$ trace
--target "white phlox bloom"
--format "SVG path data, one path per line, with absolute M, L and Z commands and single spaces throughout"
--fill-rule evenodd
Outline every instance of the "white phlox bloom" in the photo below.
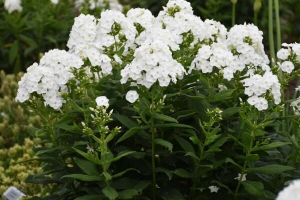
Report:
M 125 66 L 125 68 L 121 70 L 121 77 L 122 75 L 121 83 L 123 84 L 129 81 L 133 81 L 138 85 L 142 85 L 149 88 L 158 80 L 160 86 L 168 86 L 171 81 L 176 83 L 177 79 L 182 79 L 185 72 L 183 66 L 172 58 L 172 54 L 170 50 L 167 45 L 159 41 L 155 41 L 150 44 L 144 44 L 140 47 L 135 50 L 134 57 L 133 61 Z
M 190 14 L 193 14 L 193 8 L 192 8 L 190 3 L 184 0 L 169 0 L 165 8 L 164 6 L 163 9 L 166 12 L 168 12 L 168 9 L 176 7 L 179 7 L 179 11 L 182 12 Z
M 5 0 L 4 5 L 5 9 L 10 13 L 11 13 L 15 11 L 21 12 L 23 9 L 23 7 L 21 5 L 21 0 Z
M 283 72 L 292 73 L 295 67 L 296 64 L 297 66 L 299 62 L 300 64 L 300 44 L 296 43 L 290 44 L 283 43 L 282 46 L 286 48 L 281 48 L 277 53 L 277 57 L 282 60 L 281 64 L 280 62 L 277 63 L 279 67 Z
M 96 101 L 97 106 L 101 106 L 108 107 L 109 105 L 109 101 L 107 97 L 105 96 L 100 96 L 98 97 L 97 97 L 95 101 Z
M 83 8 L 89 6 L 87 7 L 91 10 L 95 10 L 97 8 L 102 7 L 103 9 L 107 9 L 121 11 L 123 10 L 123 6 L 120 4 L 118 0 L 76 0 L 75 3 L 75 8 L 76 8 L 81 11 Z
M 291 55 L 291 50 L 289 49 L 281 48 L 277 53 L 277 57 L 282 60 L 286 60 L 288 57 L 289 56 Z
M 111 60 L 106 54 L 102 53 L 102 50 L 96 46 L 97 20 L 94 16 L 82 14 L 75 18 L 74 26 L 73 25 L 67 45 L 69 48 L 69 52 L 78 56 L 83 59 L 88 58 L 92 66 L 99 66 L 100 75 L 104 76 L 112 73 L 112 69 Z
M 225 41 L 227 36 L 227 30 L 225 26 L 219 22 L 210 19 L 206 19 L 204 22 L 204 26 L 202 30 L 202 32 L 205 32 L 206 34 L 205 38 L 209 39 L 216 42 Z
M 153 21 L 154 23 L 155 18 L 151 12 L 152 11 L 146 10 L 148 9 L 138 8 L 132 8 L 134 9 L 130 9 L 126 14 L 127 18 L 130 20 L 134 23 L 140 24 L 143 28 L 148 29 L 153 26 Z
M 298 115 L 300 115 L 300 98 L 298 98 L 298 99 L 294 101 L 290 104 L 293 109 L 295 114 Z
M 117 42 L 118 43 L 124 43 L 124 50 L 123 55 L 127 55 L 129 49 L 134 49 L 135 47 L 134 41 L 137 33 L 136 29 L 133 23 L 130 19 L 127 19 L 125 15 L 119 11 L 108 10 L 101 13 L 101 19 L 100 17 L 99 22 L 97 25 L 97 30 L 96 47 L 102 50 L 106 47 L 109 47 L 113 45 Z M 119 32 L 115 33 L 116 35 L 111 34 L 116 31 L 117 28 Z M 118 49 L 113 49 L 116 50 Z
M 131 90 L 127 92 L 126 96 L 126 100 L 130 102 L 130 103 L 134 103 L 139 97 L 139 93 L 138 95 L 137 91 L 133 90 Z
M 57 4 L 59 3 L 59 0 L 51 0 L 51 3 L 56 5 Z
M 27 69 L 27 71 L 19 82 L 19 87 L 18 92 L 16 98 L 17 101 L 23 102 L 29 99 L 31 93 L 35 93 L 39 94 L 43 97 L 45 105 L 48 105 L 55 109 L 59 109 L 62 105 L 64 101 L 61 96 L 62 93 L 68 93 L 66 83 L 75 76 L 71 72 L 71 68 L 79 68 L 83 65 L 83 61 L 78 57 L 67 52 L 63 50 L 54 49 L 46 53 L 42 58 L 39 65 L 35 63 Z
M 244 64 L 239 66 L 239 71 L 243 70 L 247 66 L 257 69 L 259 67 L 265 70 L 269 70 L 268 64 L 270 62 L 267 55 L 265 54 L 264 47 L 262 42 L 263 38 L 263 32 L 258 29 L 255 25 L 251 24 L 246 24 L 242 25 L 236 25 L 229 30 L 228 35 L 226 42 L 229 48 L 235 53 L 236 59 L 239 62 Z
M 213 185 L 208 187 L 209 188 L 211 193 L 215 192 L 216 194 L 220 188 L 216 186 Z
M 75 54 L 79 56 L 83 59 L 83 58 L 87 58 L 89 53 L 91 53 L 92 52 L 87 52 L 88 50 L 93 51 L 97 51 L 94 45 L 96 37 L 97 21 L 95 17 L 91 15 L 87 15 L 81 14 L 77 17 L 76 17 L 73 25 L 71 30 L 69 39 L 67 43 L 67 47 L 69 48 L 69 52 Z
M 289 61 L 285 61 L 280 64 L 279 62 L 279 66 L 283 72 L 286 72 L 290 74 L 294 69 L 295 67 L 293 63 L 294 62 Z
M 242 80 L 242 82 L 245 88 L 245 94 L 249 97 L 247 101 L 249 104 L 255 107 L 260 111 L 265 110 L 268 108 L 268 103 L 264 96 L 265 96 L 268 90 L 273 97 L 274 101 L 275 104 L 279 104 L 281 101 L 281 94 L 280 87 L 281 87 L 277 76 L 272 74 L 272 72 L 268 71 L 262 76 L 258 74 L 253 75 L 246 79 Z
M 292 181 L 287 187 L 286 187 L 281 191 L 279 193 L 277 197 L 276 196 L 276 200 L 300 200 L 300 179 Z

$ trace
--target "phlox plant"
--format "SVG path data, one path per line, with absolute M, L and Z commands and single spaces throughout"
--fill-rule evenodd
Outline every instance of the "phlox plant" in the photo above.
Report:
M 300 44 L 285 44 L 278 53 L 279 63 L 271 63 L 264 50 L 262 32 L 252 24 L 235 25 L 229 31 L 219 22 L 212 20 L 203 20 L 194 15 L 190 3 L 184 0 L 170 0 L 155 18 L 149 10 L 138 8 L 129 10 L 125 15 L 118 11 L 109 10 L 102 12 L 100 18 L 82 14 L 75 19 L 67 45 L 68 51 L 56 49 L 46 52 L 39 62 L 30 66 L 20 82 L 16 100 L 30 105 L 33 112 L 41 116 L 44 121 L 43 128 L 36 131 L 35 135 L 41 139 L 42 147 L 36 149 L 37 158 L 44 163 L 42 173 L 30 175 L 26 181 L 39 184 L 56 183 L 50 196 L 34 199 L 165 199 L 275 199 L 279 191 L 291 180 L 299 178 L 299 117 L 299 99 L 286 99 L 284 92 L 290 80 L 299 77 Z

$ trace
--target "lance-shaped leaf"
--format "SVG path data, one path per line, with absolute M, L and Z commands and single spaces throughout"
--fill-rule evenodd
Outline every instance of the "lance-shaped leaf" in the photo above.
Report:
M 164 140 L 160 138 L 156 138 L 154 141 L 154 143 L 162 146 L 167 148 L 170 152 L 172 152 L 173 146 L 173 144 L 168 141 Z
M 255 147 L 251 150 L 254 151 L 265 150 L 272 149 L 283 146 L 290 144 L 292 143 L 289 142 L 275 142 L 265 145 L 257 147 Z
M 66 175 L 61 178 L 70 178 L 77 179 L 82 181 L 91 182 L 100 181 L 104 181 L 104 180 L 103 176 L 99 176 L 80 174 L 69 174 L 71 175 Z
M 116 143 L 116 144 L 127 139 L 127 138 L 131 137 L 137 133 L 142 130 L 145 130 L 150 128 L 150 126 L 143 126 L 141 127 L 134 127 L 129 130 L 124 134 L 120 137 Z
M 265 196 L 265 195 L 263 191 L 264 190 L 264 186 L 261 182 L 251 181 L 245 181 L 241 182 L 241 183 L 246 191 L 250 194 L 254 196 Z
M 261 167 L 249 168 L 247 170 L 248 173 L 255 173 L 270 174 L 274 174 L 281 173 L 285 171 L 289 171 L 294 169 L 293 167 L 281 165 L 273 164 L 269 165 L 263 166 Z
M 176 119 L 169 116 L 157 113 L 153 113 L 155 114 L 152 114 L 152 116 L 155 120 L 156 119 L 163 121 L 169 122 L 178 123 L 178 121 Z
M 78 149 L 74 148 L 73 148 L 75 151 L 84 157 L 88 160 L 96 164 L 101 165 L 103 164 L 102 161 L 95 157 L 94 155 L 86 153 Z
M 75 162 L 79 168 L 81 168 L 83 171 L 84 172 L 88 175 L 100 175 L 100 173 L 98 171 L 97 165 L 94 163 L 88 160 L 84 160 L 77 158 L 75 158 Z

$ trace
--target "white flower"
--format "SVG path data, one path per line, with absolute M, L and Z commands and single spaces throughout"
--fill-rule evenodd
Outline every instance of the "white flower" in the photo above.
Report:
M 298 179 L 299 180 L 295 180 L 292 182 L 286 187 L 281 191 L 279 193 L 276 199 L 277 200 L 300 200 L 300 180 Z
M 109 105 L 109 101 L 106 96 L 100 96 L 98 97 L 97 97 L 95 101 L 96 101 L 97 105 L 97 106 L 101 106 L 108 107 Z
M 51 3 L 56 4 L 54 5 L 58 4 L 59 0 L 51 0 Z
M 290 49 L 285 49 L 284 48 L 280 49 L 277 53 L 277 57 L 282 60 L 286 60 L 291 53 Z
M 126 100 L 130 102 L 130 103 L 134 103 L 139 97 L 139 93 L 138 95 L 137 91 L 133 90 L 131 90 L 127 92 L 126 96 Z
M 11 12 L 16 11 L 21 12 L 23 8 L 22 8 L 21 4 L 21 0 L 5 0 L 4 6 L 6 10 L 10 13 L 13 13 Z
M 290 74 L 293 70 L 295 66 L 294 65 L 291 61 L 284 61 L 283 63 L 279 65 L 282 70 L 282 71 L 286 72 Z
M 211 193 L 215 192 L 216 194 L 220 188 L 216 186 L 213 185 L 208 187 L 209 188 Z
M 237 177 L 233 179 L 237 179 L 239 182 L 240 178 L 242 182 L 243 181 L 246 181 L 246 177 L 247 173 L 243 174 L 242 179 L 241 178 L 241 174 L 239 173 L 238 172 L 238 177 Z
M 55 109 L 59 109 L 65 101 L 61 98 L 62 93 L 68 93 L 66 83 L 75 76 L 71 72 L 71 68 L 79 68 L 83 65 L 83 61 L 78 57 L 63 50 L 54 49 L 47 52 L 41 59 L 39 64 L 35 63 L 27 69 L 27 71 L 19 82 L 19 86 L 18 93 L 16 99 L 17 101 L 24 102 L 30 98 L 30 94 L 35 92 L 43 97 L 45 105 L 48 105 Z

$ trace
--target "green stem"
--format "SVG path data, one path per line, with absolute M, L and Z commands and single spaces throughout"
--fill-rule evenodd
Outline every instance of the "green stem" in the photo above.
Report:
M 277 42 L 277 52 L 281 47 L 281 27 L 280 23 L 279 10 L 279 0 L 274 0 L 275 4 L 274 4 L 275 6 L 275 10 L 276 22 L 276 26 Z
M 153 180 L 152 187 L 152 192 L 153 196 L 152 199 L 155 200 L 156 198 L 156 177 L 155 166 L 156 168 L 155 163 L 155 142 L 154 144 L 155 136 L 155 129 L 153 128 L 151 128 L 152 142 L 151 140 L 152 144 L 152 156 L 151 154 L 152 158 L 152 182 Z
M 257 27 L 258 23 L 258 12 L 255 11 L 254 14 L 254 25 L 256 25 Z
M 232 6 L 232 27 L 235 25 L 236 21 L 236 3 L 233 3 Z
M 271 61 L 271 65 L 274 65 L 272 64 L 276 63 L 275 56 L 274 42 L 273 25 L 273 0 L 269 0 L 269 14 L 268 18 L 269 24 L 269 43 L 270 49 Z M 273 62 L 274 60 L 274 63 Z

